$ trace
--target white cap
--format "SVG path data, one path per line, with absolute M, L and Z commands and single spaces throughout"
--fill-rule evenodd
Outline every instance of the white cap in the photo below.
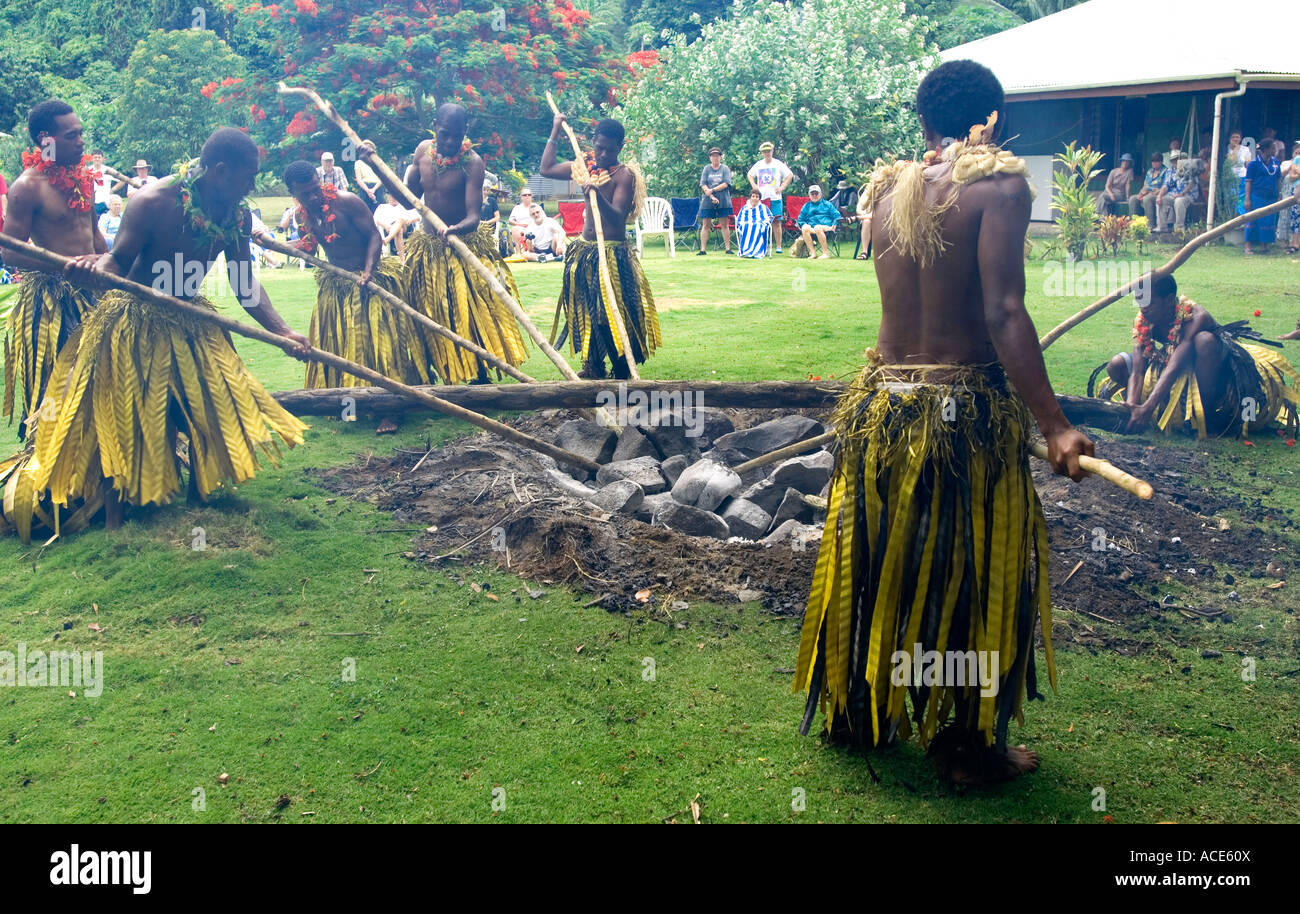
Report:
M 815 192 L 820 193 L 822 192 L 822 188 L 818 184 L 814 184 L 809 186 L 809 193 L 811 194 Z

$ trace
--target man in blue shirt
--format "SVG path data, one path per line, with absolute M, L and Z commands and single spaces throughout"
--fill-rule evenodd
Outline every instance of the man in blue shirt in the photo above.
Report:
M 1168 173 L 1163 163 L 1162 153 L 1154 153 L 1151 157 L 1151 166 L 1145 176 L 1144 182 L 1140 192 L 1129 197 L 1129 212 L 1131 216 L 1145 215 L 1153 231 L 1156 229 L 1156 198 L 1164 184 Z
M 819 185 L 814 184 L 809 187 L 810 200 L 803 205 L 796 222 L 802 233 L 802 239 L 811 256 L 815 256 L 819 259 L 829 259 L 830 255 L 826 236 L 828 231 L 833 231 L 839 220 L 840 214 L 836 207 L 829 201 L 824 199 Z M 823 252 L 819 255 L 815 254 L 816 247 L 813 240 L 814 236 L 820 244 Z
M 1174 230 L 1183 231 L 1188 208 L 1199 200 L 1199 187 L 1196 174 L 1189 166 L 1189 160 L 1185 152 L 1179 150 L 1171 152 L 1171 161 L 1164 184 L 1157 194 L 1156 201 L 1159 218 L 1159 227 L 1156 231 L 1170 231 L 1169 223 L 1172 216 Z

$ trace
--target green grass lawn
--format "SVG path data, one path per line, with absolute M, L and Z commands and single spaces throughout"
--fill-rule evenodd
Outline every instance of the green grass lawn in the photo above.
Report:
M 117 536 L 97 528 L 44 548 L 0 540 L 0 649 L 103 651 L 106 681 L 98 699 L 52 687 L 0 690 L 0 821 L 690 821 L 689 802 L 698 795 L 704 821 L 1117 822 L 1295 821 L 1300 804 L 1300 727 L 1295 716 L 1300 644 L 1291 597 L 1244 593 L 1233 628 L 1208 624 L 1146 656 L 1131 657 L 1069 649 L 1058 652 L 1061 692 L 1031 706 L 1013 736 L 1040 749 L 1045 767 L 1020 783 L 964 794 L 941 785 L 914 744 L 864 758 L 797 734 L 803 699 L 789 689 L 799 624 L 750 606 L 693 604 L 665 621 L 582 608 L 587 598 L 557 587 L 532 600 L 523 581 L 482 566 L 439 572 L 402 558 L 412 538 L 389 515 L 323 490 L 310 471 L 471 432 L 457 421 L 412 418 L 395 437 L 376 438 L 368 425 L 314 419 L 307 443 L 253 481 L 197 510 L 180 505 L 137 512 Z M 878 330 L 879 299 L 871 265 L 848 260 L 751 262 L 682 252 L 671 262 L 654 243 L 645 256 L 667 343 L 645 368 L 646 377 L 742 380 L 850 374 Z M 1264 333 L 1284 333 L 1300 315 L 1300 263 L 1214 248 L 1197 254 L 1178 274 L 1182 289 L 1224 321 L 1247 317 Z M 1215 456 L 1213 485 L 1275 486 L 1271 502 L 1296 509 L 1296 453 L 1275 441 L 1157 445 L 1201 450 Z M 1059 391 L 1080 394 L 1090 368 L 1129 344 L 1131 299 L 1107 310 L 1047 351 L 1048 370 Z M 291 325 L 305 331 L 315 295 L 312 274 L 292 268 L 262 273 L 270 295 Z M 516 266 L 525 310 L 548 332 L 560 281 L 559 264 Z M 269 346 L 238 340 L 246 364 L 272 389 L 300 386 L 303 367 Z M 1093 299 L 1047 295 L 1042 265 L 1030 262 L 1028 303 L 1041 333 Z M 1232 647 L 1247 646 L 1260 663 L 1257 681 L 1243 683 Z M 560 374 L 536 353 L 524 368 L 543 380 Z M 205 531 L 207 549 L 191 549 L 196 526 Z M 1106 791 L 1106 811 L 1095 810 L 1096 787 Z M 1217 661 L 1200 658 L 1205 647 L 1224 651 Z

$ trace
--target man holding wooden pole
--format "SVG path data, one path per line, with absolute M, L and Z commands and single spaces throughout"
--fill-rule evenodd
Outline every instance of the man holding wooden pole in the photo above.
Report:
M 626 236 L 626 224 L 644 202 L 644 183 L 627 164 L 618 160 L 624 141 L 624 128 L 618 121 L 607 119 L 596 124 L 591 161 L 557 163 L 557 143 L 567 122 L 563 114 L 556 113 L 540 167 L 542 175 L 557 180 L 578 180 L 587 198 L 583 235 L 570 241 L 565 252 L 563 285 L 557 309 L 563 309 L 573 351 L 582 357 L 584 365 L 579 377 L 599 379 L 606 377 L 605 359 L 610 361 L 615 378 L 624 379 L 633 377 L 619 329 L 620 324 L 626 329 L 632 362 L 641 363 L 663 342 L 649 284 Z M 596 225 L 603 226 L 604 239 L 597 239 Z M 598 201 L 598 212 L 592 212 L 592 196 Z M 602 276 L 602 259 L 609 275 Z
M 284 169 L 283 180 L 299 206 L 299 220 L 308 231 L 296 245 L 309 254 L 323 246 L 333 264 L 359 274 L 362 285 L 324 269 L 315 271 L 318 292 L 308 335 L 313 346 L 339 355 L 408 384 L 430 384 L 430 375 L 422 344 L 410 319 L 380 301 L 371 288 L 383 288 L 404 300 L 407 296 L 407 271 L 398 257 L 382 256 L 382 239 L 368 208 L 359 196 L 320 181 L 315 166 L 299 159 Z M 308 362 L 305 385 L 308 389 L 369 386 L 367 381 L 316 362 Z M 397 424 L 385 416 L 379 424 L 378 433 L 396 432 Z
M 61 255 L 94 261 L 108 249 L 94 215 L 94 195 L 99 173 L 85 161 L 82 123 L 71 107 L 58 99 L 49 99 L 35 106 L 29 114 L 28 129 L 36 148 L 23 154 L 24 171 L 10 189 L 2 232 L 11 237 L 31 242 Z M 93 294 L 72 285 L 64 275 L 47 273 L 18 253 L 6 255 L 7 266 L 23 271 L 18 300 L 7 319 L 4 353 L 6 381 L 3 414 L 13 422 L 16 386 L 23 388 L 19 404 L 20 438 L 26 438 L 26 419 L 40 404 L 57 356 L 96 301 Z
M 187 435 L 191 497 L 205 498 L 224 481 L 238 483 L 253 478 L 258 468 L 258 449 L 274 460 L 278 452 L 273 433 L 291 445 L 301 444 L 306 426 L 281 407 L 247 371 L 224 331 L 136 295 L 115 290 L 105 293 L 83 323 L 76 346 L 68 345 L 58 357 L 46 396 L 39 409 L 34 454 L 19 472 L 16 484 L 37 494 L 47 490 L 55 506 L 104 496 L 108 528 L 120 525 L 123 505 L 167 504 L 182 489 L 176 447 L 179 432 Z M 97 271 L 123 277 L 215 311 L 199 291 L 217 254 L 225 253 L 232 289 L 242 305 L 263 327 L 295 343 L 297 354 L 310 351 L 309 341 L 286 325 L 253 275 L 250 248 L 251 215 L 241 201 L 252 189 L 259 165 L 257 146 L 240 130 L 223 127 L 212 134 L 203 147 L 197 174 L 151 185 L 137 194 L 126 212 L 113 250 L 91 264 L 74 260 L 67 269 L 74 282 L 88 282 Z M 21 532 L 30 518 L 16 520 Z
M 992 72 L 971 61 L 949 61 L 927 75 L 916 99 L 929 150 L 924 161 L 878 166 L 867 189 L 883 315 L 874 358 L 836 408 L 837 461 L 828 496 L 827 516 L 799 650 L 795 689 L 809 691 L 802 729 L 806 733 L 820 704 L 830 740 L 874 747 L 917 732 L 951 781 L 970 784 L 1006 779 L 1038 768 L 1036 753 L 1007 745 L 1008 724 L 1037 692 L 1034 658 L 1035 621 L 1040 615 L 1049 676 L 1054 687 L 1046 526 L 1029 467 L 1034 420 L 1046 438 L 1048 459 L 1057 473 L 1079 480 L 1093 443 L 1066 421 L 1052 392 L 1024 303 L 1024 243 L 1032 201 L 1024 164 L 994 144 L 1003 92 Z M 923 656 L 959 660 L 923 674 Z M 963 138 L 941 151 L 942 136 Z
M 445 223 L 444 229 L 425 222 L 406 244 L 410 302 L 417 310 L 517 367 L 528 357 L 520 329 L 508 306 L 493 291 L 484 277 L 458 256 L 447 240 L 456 235 L 493 274 L 512 297 L 518 299 L 517 287 L 493 240 L 479 232 L 485 165 L 466 138 L 469 114 L 461 105 L 444 104 L 435 115 L 435 139 L 420 142 L 405 176 L 406 187 Z M 429 332 L 421 330 L 425 361 L 446 384 L 488 383 L 487 364 L 472 354 Z M 374 151 L 371 143 L 363 153 Z

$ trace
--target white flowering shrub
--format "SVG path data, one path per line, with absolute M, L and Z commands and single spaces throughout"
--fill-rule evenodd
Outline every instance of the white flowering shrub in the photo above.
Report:
M 661 52 L 661 61 L 638 80 L 618 116 L 626 124 L 628 149 L 643 163 L 651 193 L 662 196 L 692 196 L 698 192 L 699 175 L 710 146 L 719 145 L 742 190 L 748 190 L 743 175 L 759 156 L 758 147 L 764 140 L 775 143 L 775 153 L 796 175 L 789 191 L 801 194 L 811 181 L 825 182 L 833 165 L 856 177 L 865 173 L 877 156 L 914 156 L 922 145 L 920 125 L 914 111 L 915 91 L 923 76 L 940 62 L 935 45 L 927 43 L 924 20 L 906 14 L 902 0 L 807 0 L 801 4 L 735 0 L 731 16 L 704 27 L 699 38 L 689 44 L 678 35 Z

